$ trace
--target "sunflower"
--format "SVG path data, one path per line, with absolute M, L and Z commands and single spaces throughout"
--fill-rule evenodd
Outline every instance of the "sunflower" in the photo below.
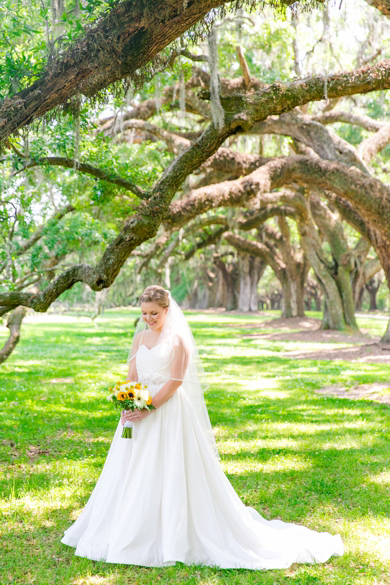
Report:
M 127 391 L 128 397 L 129 399 L 133 400 L 135 398 L 135 394 L 134 390 L 130 389 Z
M 120 391 L 119 393 L 118 391 L 117 398 L 118 400 L 123 401 L 127 399 L 127 393 L 122 391 Z

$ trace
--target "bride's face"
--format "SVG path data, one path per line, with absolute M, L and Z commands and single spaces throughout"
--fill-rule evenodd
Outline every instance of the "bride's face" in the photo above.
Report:
M 148 325 L 151 330 L 156 331 L 160 331 L 164 323 L 166 315 L 168 308 L 161 307 L 158 303 L 154 302 L 142 302 L 141 304 L 142 318 Z

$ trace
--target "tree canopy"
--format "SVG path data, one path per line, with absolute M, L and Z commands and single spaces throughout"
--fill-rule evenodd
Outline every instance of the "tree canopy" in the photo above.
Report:
M 3 315 L 22 305 L 42 312 L 79 281 L 98 291 L 111 287 L 128 258 L 139 258 L 143 266 L 164 265 L 172 256 L 188 259 L 219 241 L 238 252 L 243 274 L 253 269 L 258 276 L 270 264 L 281 284 L 287 313 L 303 311 L 302 292 L 310 265 L 324 293 L 328 327 L 354 326 L 356 266 L 372 246 L 390 285 L 390 192 L 386 180 L 387 145 L 390 139 L 387 90 L 390 84 L 387 3 L 359 3 L 359 17 L 319 2 L 294 3 L 294 10 L 287 9 L 290 2 L 164 2 L 164 9 L 135 2 L 54 2 L 4 3 L 4 18 L 0 120 L 2 136 L 2 231 L 0 307 Z M 195 245 L 183 249 L 183 234 L 195 234 Z M 359 236 L 353 243 L 340 222 L 348 223 Z M 349 28 L 361 38 L 338 40 Z M 251 289 L 251 281 L 240 279 L 240 290 Z M 106 105 L 114 108 L 115 114 L 100 115 Z M 214 258 L 223 274 L 223 257 Z M 28 8 L 32 15 L 27 26 L 24 17 Z M 271 148 L 263 152 L 266 137 Z

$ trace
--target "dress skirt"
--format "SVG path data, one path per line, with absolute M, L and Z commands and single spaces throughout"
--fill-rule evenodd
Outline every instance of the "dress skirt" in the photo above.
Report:
M 301 525 L 263 518 L 254 508 L 246 506 L 241 500 L 226 476 L 207 439 L 183 387 L 179 388 L 170 399 L 144 419 L 133 424 L 133 439 L 121 438 L 123 424 L 119 421 L 100 476 L 89 499 L 77 519 L 65 532 L 61 542 L 74 548 L 77 556 L 108 562 L 154 567 L 174 565 L 178 561 L 188 564 L 200 564 L 222 568 L 271 569 L 282 569 L 290 567 L 292 563 L 323 563 L 333 555 L 343 555 L 343 544 L 340 536 L 311 530 Z M 151 385 L 149 389 L 153 396 L 160 387 Z

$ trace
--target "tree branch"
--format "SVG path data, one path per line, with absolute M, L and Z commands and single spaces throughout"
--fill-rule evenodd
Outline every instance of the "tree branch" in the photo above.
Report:
M 7 359 L 14 349 L 19 341 L 20 337 L 20 332 L 22 321 L 27 311 L 26 307 L 17 307 L 11 314 L 8 319 L 7 326 L 10 331 L 9 337 L 0 351 L 0 364 L 4 362 Z
M 390 142 L 390 122 L 383 125 L 379 131 L 359 144 L 359 151 L 364 161 L 368 162 Z
M 251 85 L 251 78 L 249 68 L 242 50 L 241 46 L 236 46 L 236 53 L 241 67 L 243 78 L 244 85 L 246 89 L 249 89 Z
M 381 129 L 384 123 L 368 116 L 358 115 L 352 113 L 336 111 L 330 111 L 317 114 L 312 116 L 312 120 L 325 125 L 340 122 L 356 125 L 372 132 L 376 132 Z
M 187 139 L 165 130 L 157 126 L 143 120 L 131 119 L 123 122 L 123 129 L 136 129 L 141 130 L 144 132 L 152 134 L 165 142 L 169 151 L 177 155 L 186 150 L 190 146 L 191 142 Z
M 195 253 L 200 249 L 210 246 L 219 240 L 224 233 L 227 229 L 227 226 L 215 230 L 211 234 L 207 234 L 189 250 L 185 253 L 184 259 L 187 261 L 194 256 Z
M 368 172 L 355 147 L 319 122 L 315 121 L 312 117 L 304 114 L 298 114 L 295 110 L 278 116 L 269 116 L 265 121 L 255 124 L 249 133 L 276 134 L 288 136 L 312 149 L 317 155 L 324 159 L 342 162 L 347 165 L 359 168 L 366 173 Z
M 129 218 L 116 238 L 106 249 L 96 266 L 76 265 L 52 280 L 45 290 L 35 295 L 24 293 L 0 293 L 0 304 L 9 308 L 22 304 L 43 312 L 63 292 L 79 281 L 85 282 L 94 290 L 101 290 L 111 285 L 130 253 L 144 241 L 155 236 L 161 221 L 166 220 L 176 227 L 208 209 L 226 205 L 246 205 L 251 198 L 261 205 L 261 194 L 293 182 L 328 189 L 353 202 L 364 217 L 376 223 L 386 241 L 390 241 L 390 189 L 371 177 L 337 163 L 300 157 L 290 157 L 270 162 L 246 177 L 233 181 L 221 183 L 215 192 L 215 186 L 202 189 L 203 197 L 198 195 L 171 204 L 172 199 L 187 176 L 214 154 L 227 137 L 235 133 L 248 131 L 255 122 L 261 121 L 270 115 L 279 114 L 310 101 L 323 99 L 324 79 L 321 75 L 287 84 L 275 83 L 257 93 L 225 97 L 221 98 L 226 114 L 226 124 L 219 133 L 212 123 L 190 147 L 176 158 L 166 170 L 151 192 L 149 200 L 141 202 L 137 214 Z M 390 84 L 390 59 L 381 63 L 352 72 L 333 75 L 328 77 L 328 96 L 333 97 L 388 88 Z M 375 195 L 367 200 L 366 192 Z
M 105 171 L 88 163 L 75 162 L 74 159 L 63 157 L 44 157 L 37 160 L 31 161 L 22 168 L 15 172 L 13 176 L 17 175 L 27 169 L 37 166 L 48 164 L 61 167 L 74 169 L 78 171 L 95 177 L 117 185 L 131 192 L 141 199 L 147 199 L 147 193 L 131 181 Z
M 64 103 L 78 92 L 89 97 L 118 80 L 131 76 L 136 76 L 136 71 L 144 66 L 173 41 L 180 36 L 189 28 L 204 18 L 209 11 L 226 3 L 228 0 L 194 0 L 187 4 L 158 0 L 154 0 L 153 11 L 141 0 L 125 0 L 114 5 L 110 12 L 99 19 L 98 24 L 89 28 L 84 36 L 76 41 L 70 48 L 52 60 L 41 77 L 32 85 L 10 98 L 5 99 L 0 108 L 0 141 L 19 128 L 29 124 L 35 119 L 57 106 Z M 290 0 L 284 0 L 285 4 L 290 4 Z
M 269 203 L 264 196 L 272 190 L 292 183 L 296 183 L 310 188 L 319 188 L 336 194 L 352 203 L 365 220 L 375 225 L 385 238 L 390 240 L 390 187 L 384 185 L 377 179 L 365 175 L 342 164 L 301 156 L 276 159 L 270 162 L 245 177 L 196 190 L 180 200 L 173 202 L 165 218 L 166 223 L 178 226 L 188 222 L 192 218 L 208 210 L 226 206 L 247 206 L 249 202 L 258 206 Z
M 373 6 L 379 10 L 384 16 L 390 17 L 390 0 L 366 0 L 367 3 Z

